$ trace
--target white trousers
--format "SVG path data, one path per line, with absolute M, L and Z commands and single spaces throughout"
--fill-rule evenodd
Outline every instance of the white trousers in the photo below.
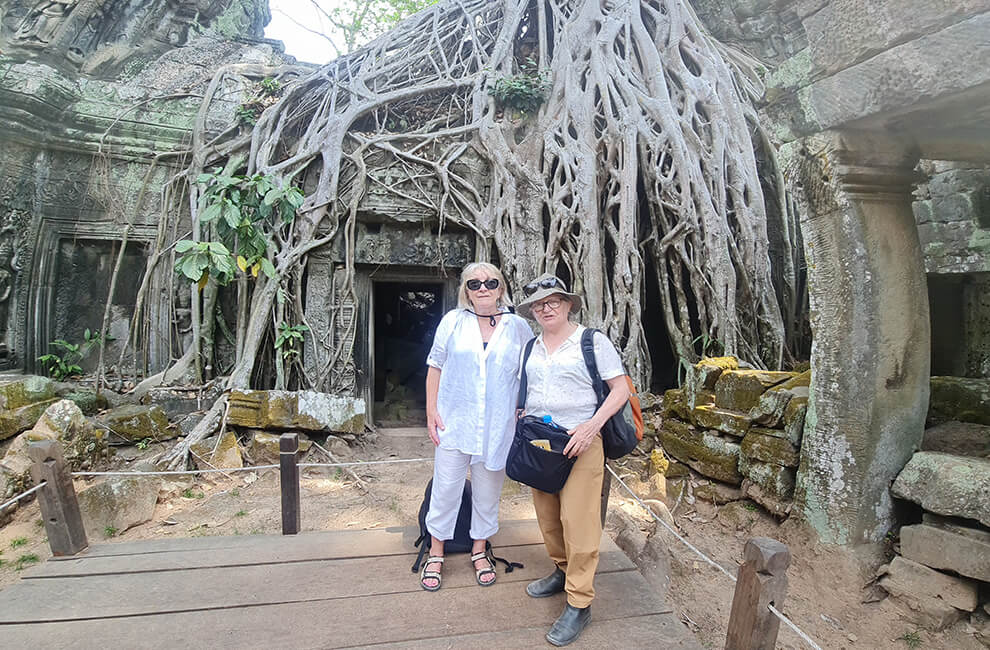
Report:
M 453 538 L 467 472 L 471 467 L 472 505 L 472 515 L 470 535 L 473 540 L 486 540 L 497 532 L 499 502 L 505 475 L 505 470 L 491 471 L 486 469 L 483 462 L 471 463 L 471 456 L 458 451 L 436 447 L 430 508 L 426 518 L 427 530 L 437 539 L 445 541 Z

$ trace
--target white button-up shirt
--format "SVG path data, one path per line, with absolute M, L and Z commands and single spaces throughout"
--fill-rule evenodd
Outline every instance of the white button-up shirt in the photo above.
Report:
M 540 417 L 549 415 L 555 423 L 569 430 L 593 417 L 598 408 L 598 401 L 581 348 L 581 338 L 585 327 L 580 325 L 551 355 L 547 352 L 542 335 L 535 342 L 526 366 L 528 386 L 525 414 Z M 614 345 L 602 332 L 596 332 L 593 339 L 595 356 L 600 376 L 605 381 L 625 374 L 621 359 Z
M 441 448 L 457 450 L 472 456 L 471 463 L 483 462 L 487 470 L 496 471 L 504 468 L 514 433 L 519 367 L 523 346 L 534 336 L 531 327 L 524 319 L 513 314 L 505 314 L 500 318 L 488 344 L 484 346 L 478 318 L 467 310 L 459 309 L 446 313 L 437 328 L 433 345 L 427 359 L 427 365 L 441 370 L 437 409 L 446 428 L 437 430 Z

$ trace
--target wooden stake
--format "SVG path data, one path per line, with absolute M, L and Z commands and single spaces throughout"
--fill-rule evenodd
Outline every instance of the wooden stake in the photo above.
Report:
M 300 490 L 298 460 L 299 437 L 297 433 L 286 433 L 281 435 L 279 442 L 280 452 L 280 479 L 283 535 L 293 535 L 299 532 L 301 523 L 300 502 Z
M 753 538 L 747 542 L 744 552 L 744 564 L 739 567 L 725 645 L 725 650 L 774 650 L 779 629 L 779 620 L 768 608 L 769 604 L 781 611 L 787 591 L 787 579 L 786 572 L 791 560 L 791 555 L 787 546 L 778 541 L 767 538 Z
M 38 493 L 39 502 L 49 543 L 53 556 L 62 556 L 73 555 L 89 547 L 82 521 L 81 515 L 70 472 L 65 462 L 60 444 L 52 439 L 30 443 L 28 449 L 29 457 L 33 460 L 32 476 L 36 484 L 47 483 Z

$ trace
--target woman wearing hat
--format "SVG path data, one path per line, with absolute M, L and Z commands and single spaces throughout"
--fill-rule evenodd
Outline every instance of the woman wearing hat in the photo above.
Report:
M 486 542 L 498 529 L 498 509 L 508 451 L 513 438 L 519 367 L 522 348 L 534 336 L 530 325 L 512 312 L 504 278 L 498 268 L 488 263 L 472 263 L 463 269 L 458 296 L 458 308 L 447 313 L 438 325 L 427 361 L 427 421 L 430 438 L 436 446 L 433 482 L 426 526 L 432 537 L 429 555 L 421 574 L 421 586 L 430 592 L 440 589 L 445 541 L 453 538 L 465 480 L 470 466 L 472 483 L 472 514 L 470 534 L 473 540 L 472 560 L 478 583 L 483 586 L 494 584 L 496 576 L 492 559 L 486 553 Z
M 599 373 L 609 388 L 609 395 L 600 408 L 581 348 L 581 337 L 585 327 L 571 320 L 582 307 L 582 297 L 569 291 L 561 279 L 547 273 L 524 287 L 527 298 L 517 307 L 519 314 L 536 321 L 542 329 L 526 364 L 527 380 L 526 413 L 535 417 L 550 416 L 555 423 L 567 429 L 571 438 L 563 453 L 577 459 L 562 490 L 555 495 L 533 489 L 534 506 L 547 550 L 556 567 L 552 574 L 529 584 L 526 590 L 531 597 L 540 598 L 566 591 L 567 601 L 564 610 L 545 636 L 552 645 L 563 646 L 576 640 L 590 620 L 590 605 L 594 596 L 593 581 L 598 562 L 601 533 L 600 498 L 604 473 L 604 452 L 600 432 L 605 422 L 623 406 L 629 397 L 623 366 L 617 350 L 605 335 L 596 332 L 593 339 Z

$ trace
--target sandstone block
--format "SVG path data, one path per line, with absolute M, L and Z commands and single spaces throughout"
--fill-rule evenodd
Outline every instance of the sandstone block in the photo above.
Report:
M 892 488 L 893 495 L 918 503 L 927 510 L 942 515 L 975 519 L 990 527 L 990 460 L 952 455 L 935 452 L 916 452 L 894 482 Z
M 920 624 L 935 630 L 941 630 L 962 618 L 965 612 L 973 611 L 978 603 L 977 582 L 944 574 L 900 556 L 896 556 L 891 563 L 880 570 L 882 577 L 878 584 L 891 595 L 901 601 L 918 614 Z
M 740 455 L 739 462 L 739 471 L 750 483 L 757 486 L 761 489 L 761 493 L 771 498 L 783 501 L 790 501 L 793 497 L 795 484 L 796 472 L 793 468 L 789 468 L 774 464 L 759 461 Z
M 787 407 L 792 398 L 797 397 L 808 398 L 810 391 L 811 372 L 809 370 L 793 377 L 793 378 L 775 386 L 764 392 L 760 397 L 756 406 L 749 413 L 751 418 L 761 424 L 771 427 L 777 427 L 783 419 Z
M 685 421 L 690 420 L 690 415 L 691 411 L 687 406 L 686 395 L 684 389 L 672 389 L 665 392 L 661 400 L 661 405 L 662 413 L 664 418 L 675 417 Z
M 717 381 L 723 372 L 730 370 L 737 370 L 739 366 L 738 360 L 733 357 L 715 357 L 703 359 L 699 362 L 688 367 L 685 378 L 684 386 L 686 401 L 690 410 L 701 404 L 707 403 L 699 398 L 703 393 L 713 391 Z
M 744 491 L 739 488 L 718 482 L 713 482 L 700 485 L 694 489 L 694 493 L 695 497 L 703 501 L 710 502 L 720 505 L 740 500 L 745 498 Z
M 93 426 L 74 402 L 64 399 L 49 405 L 31 430 L 20 436 L 27 442 L 47 439 L 59 441 L 62 446 L 64 457 L 73 470 L 89 468 L 95 459 L 107 453 L 107 437 L 104 431 Z
M 738 469 L 739 445 L 711 431 L 701 431 L 681 422 L 671 419 L 666 421 L 660 432 L 660 439 L 667 454 L 681 461 L 700 473 L 724 482 L 738 485 L 742 478 Z
M 64 398 L 69 400 L 76 404 L 85 415 L 93 415 L 110 407 L 109 403 L 106 397 L 102 394 L 98 394 L 94 391 L 90 390 L 77 390 L 69 393 L 65 394 Z
M 965 456 L 985 457 L 990 456 L 990 426 L 964 422 L 950 421 L 926 429 L 920 450 L 939 452 Z
M 364 400 L 309 391 L 233 391 L 231 395 L 228 422 L 235 425 L 253 428 L 299 430 L 321 432 L 338 432 L 358 434 L 364 432 L 366 412 Z
M 744 436 L 752 423 L 752 419 L 748 416 L 741 413 L 723 410 L 710 405 L 699 405 L 691 413 L 691 421 L 700 428 L 717 430 L 738 437 Z
M 794 377 L 796 373 L 772 371 L 748 370 L 723 371 L 716 383 L 715 388 L 715 405 L 725 409 L 747 412 L 758 405 L 760 397 L 769 389 Z
M 790 400 L 785 410 L 783 419 L 785 436 L 792 444 L 799 446 L 802 440 L 805 421 L 808 405 L 808 397 L 795 396 Z
M 948 529 L 925 524 L 902 527 L 900 531 L 901 552 L 904 557 L 931 568 L 947 570 L 986 582 L 990 582 L 990 539 L 979 539 L 979 532 L 986 538 L 990 538 L 990 533 L 973 529 L 974 535 L 967 535 Z
M 216 435 L 192 445 L 191 450 L 194 455 L 194 460 L 198 468 L 203 469 L 212 467 L 222 469 L 243 467 L 243 460 L 237 438 L 233 431 L 226 431 L 220 439 L 219 443 Z
M 749 459 L 779 465 L 785 467 L 797 467 L 800 459 L 800 450 L 783 436 L 776 435 L 780 430 L 760 428 L 754 428 L 744 437 L 741 443 L 740 453 Z
M 786 518 L 790 513 L 793 508 L 793 501 L 789 499 L 780 498 L 772 494 L 770 490 L 765 489 L 761 486 L 754 483 L 748 478 L 743 480 L 741 490 L 745 496 L 759 504 L 769 513 L 779 518 Z
M 21 379 L 0 386 L 0 410 L 9 409 L 7 410 L 17 409 L 38 402 L 50 400 L 56 396 L 56 386 L 51 379 L 39 376 L 27 376 Z
M 5 440 L 32 428 L 38 419 L 44 412 L 47 407 L 57 402 L 59 398 L 54 398 L 34 403 L 12 409 L 0 411 L 0 440 Z
M 174 429 L 170 429 L 167 417 L 162 409 L 157 406 L 129 405 L 113 409 L 102 416 L 100 419 L 112 433 L 128 441 L 136 442 L 150 438 L 156 441 L 165 440 L 176 437 L 179 433 Z
M 133 526 L 149 521 L 153 515 L 162 481 L 159 477 L 117 477 L 85 489 L 77 494 L 84 527 L 89 540 L 100 540 L 124 531 Z
M 990 425 L 990 379 L 974 379 L 958 377 L 934 376 L 931 380 L 931 391 L 928 416 L 929 426 L 947 421 L 969 422 L 986 425 Z
M 261 432 L 255 432 L 252 437 L 251 443 L 249 447 L 249 452 L 255 464 L 263 465 L 280 463 L 280 456 L 279 441 L 280 435 Z M 300 434 L 299 443 L 299 448 L 300 456 L 311 448 L 312 442 L 304 434 Z

